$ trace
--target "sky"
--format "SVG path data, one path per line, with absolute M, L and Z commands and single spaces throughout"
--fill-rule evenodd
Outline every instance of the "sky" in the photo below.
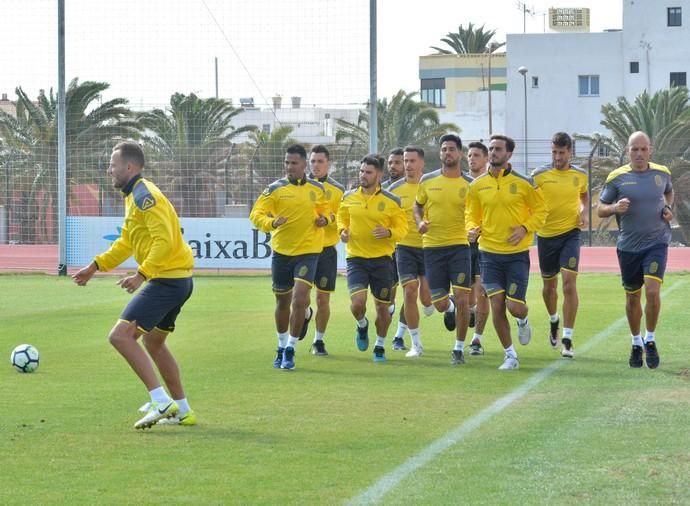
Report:
M 206 97 L 215 95 L 215 62 L 218 58 L 218 94 L 238 104 L 241 97 L 252 97 L 257 105 L 269 103 L 276 94 L 289 104 L 291 96 L 302 96 L 302 106 L 347 107 L 359 106 L 369 97 L 369 0 L 66 0 L 66 79 L 106 81 L 111 85 L 103 98 L 126 97 L 134 108 L 164 107 L 173 92 L 194 93 Z M 377 73 L 379 98 L 392 95 L 400 89 L 415 92 L 418 88 L 418 56 L 433 53 L 429 46 L 442 45 L 439 39 L 469 22 L 497 31 L 494 41 L 504 42 L 508 33 L 523 33 L 523 20 L 528 33 L 543 33 L 545 16 L 549 7 L 590 7 L 592 32 L 622 27 L 622 0 L 557 0 L 526 2 L 531 13 L 524 16 L 516 0 L 493 0 L 471 1 L 427 0 L 413 4 L 396 0 L 377 0 Z M 0 18 L 0 92 L 14 100 L 17 85 L 34 97 L 40 89 L 57 88 L 57 0 L 2 0 Z

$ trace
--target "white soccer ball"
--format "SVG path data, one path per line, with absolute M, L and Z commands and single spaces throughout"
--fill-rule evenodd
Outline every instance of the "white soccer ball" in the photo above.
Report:
M 18 372 L 29 373 L 36 371 L 39 366 L 39 352 L 34 346 L 27 344 L 22 344 L 13 349 L 11 355 L 11 364 Z

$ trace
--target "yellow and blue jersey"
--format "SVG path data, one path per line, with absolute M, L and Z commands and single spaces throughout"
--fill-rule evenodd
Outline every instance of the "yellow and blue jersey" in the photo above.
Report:
M 419 232 L 414 218 L 413 211 L 418 191 L 419 184 L 407 182 L 404 178 L 393 183 L 388 190 L 399 198 L 407 219 L 408 227 L 408 231 L 406 236 L 398 242 L 399 245 L 418 248 L 423 248 L 423 242 L 422 236 Z
M 423 248 L 459 245 L 469 245 L 465 223 L 465 217 L 466 201 L 472 179 L 463 173 L 457 178 L 445 176 L 440 168 L 423 176 L 419 184 L 416 202 L 424 207 L 424 217 L 429 223 L 427 232 L 423 236 Z
M 507 168 L 501 169 L 498 176 L 494 177 L 490 171 L 476 178 L 470 186 L 467 213 L 467 229 L 481 227 L 481 234 L 479 238 L 479 250 L 501 254 L 516 253 L 528 250 L 534 239 L 533 233 L 542 228 L 548 212 L 542 195 L 530 177 L 515 173 L 509 164 Z M 512 227 L 524 226 L 528 232 L 516 246 L 507 242 L 513 232 Z
M 320 216 L 327 218 L 329 224 L 334 220 L 325 198 L 324 187 L 320 182 L 304 177 L 293 183 L 286 178 L 275 181 L 264 190 L 255 203 L 250 214 L 250 220 L 259 230 L 271 233 L 271 241 L 272 249 L 281 255 L 294 256 L 321 252 L 324 244 L 324 227 L 317 227 L 315 221 Z M 281 216 L 287 218 L 286 222 L 274 229 L 273 224 L 275 219 Z
M 392 255 L 396 244 L 407 234 L 408 228 L 407 220 L 398 197 L 380 187 L 371 195 L 365 194 L 360 187 L 344 194 L 338 213 L 338 231 L 349 229 L 349 239 L 346 245 L 346 254 L 348 258 L 354 257 L 373 258 Z M 378 225 L 390 230 L 391 234 L 390 238 L 376 239 L 373 234 L 373 230 Z
M 120 237 L 113 242 L 109 250 L 94 259 L 100 272 L 114 269 L 132 255 L 138 265 L 138 271 L 146 278 L 182 278 L 191 276 L 194 264 L 192 251 L 182 235 L 179 219 L 173 206 L 161 191 L 151 182 L 138 175 L 131 179 L 122 191 L 125 196 L 125 218 Z
M 340 203 L 345 192 L 345 187 L 331 177 L 328 176 L 316 179 L 324 186 L 325 198 L 328 204 L 329 210 L 329 216 L 328 214 L 329 224 L 324 229 L 324 248 L 336 245 L 340 240 L 337 228 L 336 218 Z
M 586 171 L 575 166 L 562 170 L 548 166 L 537 168 L 533 173 L 532 177 L 535 183 L 541 191 L 548 211 L 544 225 L 536 233 L 541 237 L 554 237 L 578 228 L 580 219 L 581 196 L 587 193 L 588 185 Z

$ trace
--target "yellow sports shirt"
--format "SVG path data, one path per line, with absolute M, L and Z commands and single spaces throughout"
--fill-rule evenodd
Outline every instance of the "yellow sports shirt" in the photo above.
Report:
M 413 209 L 418 191 L 419 184 L 407 182 L 404 178 L 393 183 L 387 190 L 399 197 L 403 209 L 407 218 L 408 227 L 408 231 L 406 236 L 397 243 L 400 245 L 418 248 L 423 248 L 423 243 L 422 236 L 419 232 L 413 214 Z
M 345 187 L 329 176 L 316 179 L 324 186 L 325 198 L 328 204 L 329 210 L 329 224 L 324 229 L 324 248 L 336 245 L 340 240 L 337 228 L 336 218 L 342 197 L 345 191 Z
M 509 164 L 508 169 L 501 169 L 498 177 L 494 177 L 488 172 L 476 178 L 470 186 L 467 214 L 467 229 L 481 226 L 481 234 L 479 238 L 479 250 L 502 254 L 522 252 L 528 250 L 534 239 L 533 233 L 543 226 L 547 212 L 543 197 L 529 177 L 514 173 Z M 512 227 L 524 226 L 527 232 L 522 240 L 516 245 L 509 244 L 508 239 L 513 233 Z
M 571 166 L 567 169 L 561 170 L 548 166 L 535 169 L 532 176 L 534 181 L 542 193 L 548 212 L 544 226 L 537 230 L 539 237 L 554 237 L 578 228 L 580 215 L 581 195 L 587 193 L 587 172 L 577 167 Z
M 94 258 L 99 271 L 110 271 L 133 255 L 138 265 L 138 270 L 146 279 L 159 278 L 182 278 L 191 276 L 194 262 L 191 249 L 182 236 L 179 219 L 173 206 L 165 196 L 154 184 L 140 176 L 135 176 L 122 191 L 125 196 L 125 218 L 120 237 L 114 241 L 108 251 Z
M 465 223 L 465 213 L 467 196 L 472 179 L 464 173 L 458 178 L 453 178 L 443 175 L 442 168 L 423 176 L 420 182 L 416 198 L 416 202 L 424 206 L 424 217 L 429 222 L 428 230 L 423 236 L 423 247 L 439 247 L 455 245 L 469 245 Z
M 398 197 L 379 187 L 373 195 L 366 195 L 360 187 L 344 194 L 338 213 L 337 221 L 339 231 L 349 229 L 349 239 L 346 245 L 346 257 L 375 258 L 385 256 L 391 256 L 397 243 L 407 234 L 408 226 L 406 217 Z M 377 224 L 390 230 L 391 234 L 390 238 L 378 239 L 373 236 L 373 231 Z
M 293 184 L 286 178 L 280 179 L 268 186 L 256 201 L 250 215 L 250 220 L 259 230 L 271 233 L 271 244 L 274 251 L 283 255 L 292 256 L 321 252 L 323 248 L 324 234 L 324 227 L 317 227 L 315 223 L 318 216 L 324 216 L 330 223 L 334 220 L 326 201 L 323 185 L 317 181 L 311 180 L 305 177 Z M 280 216 L 287 218 L 286 222 L 273 229 L 273 221 Z

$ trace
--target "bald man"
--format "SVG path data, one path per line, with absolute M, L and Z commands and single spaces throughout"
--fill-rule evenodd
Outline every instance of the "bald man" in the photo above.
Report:
M 632 337 L 632 347 L 629 360 L 630 368 L 639 368 L 643 366 L 643 356 L 648 368 L 653 369 L 658 367 L 660 361 L 655 339 L 655 330 L 660 312 L 660 290 L 666 266 L 668 247 L 671 237 L 670 223 L 673 218 L 673 206 L 674 196 L 670 172 L 667 167 L 650 162 L 652 151 L 651 141 L 646 133 L 637 131 L 631 135 L 626 148 L 630 163 L 611 172 L 601 193 L 597 216 L 604 218 L 615 214 L 620 231 L 617 242 L 617 252 L 626 298 L 626 314 Z M 643 341 L 641 333 L 642 310 L 641 299 L 642 288 L 644 288 L 646 303 L 644 309 L 646 332 Z

